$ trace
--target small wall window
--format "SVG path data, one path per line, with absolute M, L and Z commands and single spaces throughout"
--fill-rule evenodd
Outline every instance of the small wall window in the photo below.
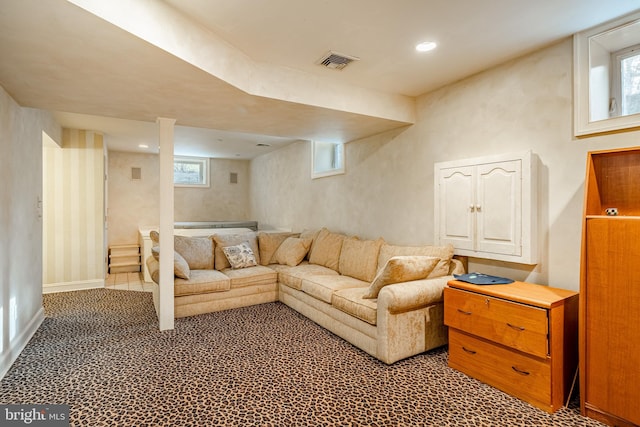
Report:
M 313 179 L 345 173 L 345 153 L 344 144 L 316 141 L 312 141 L 312 177 Z
M 209 158 L 187 157 L 174 156 L 174 185 L 177 187 L 209 187 Z

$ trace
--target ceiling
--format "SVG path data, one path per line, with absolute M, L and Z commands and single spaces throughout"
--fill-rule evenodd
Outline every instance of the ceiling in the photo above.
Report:
M 249 159 L 297 140 L 349 141 L 410 124 L 415 120 L 415 97 L 556 41 L 569 35 L 639 9 L 639 0 L 604 2 L 600 0 L 485 0 L 477 3 L 464 0 L 377 0 L 373 8 L 370 0 L 152 0 L 95 2 L 90 0 L 0 0 L 0 84 L 20 105 L 53 111 L 61 126 L 103 131 L 110 150 L 157 152 L 156 117 L 176 118 L 176 154 Z M 340 71 L 315 64 L 329 50 L 360 58 Z M 417 53 L 414 45 L 429 40 L 439 44 L 433 52 Z

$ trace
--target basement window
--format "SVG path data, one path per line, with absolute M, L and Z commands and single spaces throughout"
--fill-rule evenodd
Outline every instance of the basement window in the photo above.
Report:
M 610 105 L 610 112 L 612 116 L 622 115 L 623 116 L 640 113 L 640 45 L 636 45 L 612 54 L 612 61 L 614 65 L 613 86 L 613 93 L 615 101 Z
M 345 153 L 344 144 L 316 141 L 312 141 L 311 147 L 312 155 L 312 179 L 336 175 L 345 173 Z
M 174 156 L 174 187 L 209 187 L 209 158 Z

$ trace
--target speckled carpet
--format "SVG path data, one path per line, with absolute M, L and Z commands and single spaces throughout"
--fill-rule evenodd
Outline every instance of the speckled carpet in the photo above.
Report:
M 175 330 L 159 332 L 150 293 L 99 289 L 44 295 L 46 319 L 0 384 L 0 404 L 69 404 L 71 426 L 573 426 L 602 426 L 598 422 L 580 416 L 575 398 L 570 406 L 551 415 L 449 368 L 446 347 L 386 366 L 280 303 L 274 303 L 175 320 Z

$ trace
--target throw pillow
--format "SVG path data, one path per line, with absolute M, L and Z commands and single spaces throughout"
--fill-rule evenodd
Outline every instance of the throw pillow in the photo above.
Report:
M 229 246 L 234 246 L 244 242 L 247 242 L 251 248 L 258 264 L 260 263 L 258 244 L 257 238 L 255 232 L 245 232 L 247 233 L 235 234 L 214 234 L 212 237 L 215 242 L 215 270 L 222 270 L 231 267 L 229 262 L 224 253 L 223 248 Z
M 259 232 L 257 237 L 258 239 L 258 243 L 260 260 L 260 264 L 265 266 L 271 264 L 277 263 L 274 256 L 276 251 L 283 242 L 289 237 L 297 237 L 298 233 L 282 232 L 273 233 L 265 232 Z
M 308 252 L 312 242 L 312 239 L 308 238 L 304 239 L 303 238 L 289 237 L 279 246 L 274 255 L 275 260 L 278 264 L 292 266 L 296 266 L 301 263 Z
M 149 232 L 150 240 L 151 240 L 154 246 L 158 246 L 159 242 L 159 235 L 158 231 L 154 230 L 153 230 Z
M 309 263 L 314 264 L 321 265 L 339 272 L 339 260 L 343 242 L 346 236 L 341 234 L 331 232 L 323 227 L 315 238 L 311 247 L 309 258 Z
M 383 244 L 380 250 L 380 254 L 378 260 L 378 266 L 380 270 L 392 256 L 425 256 L 436 257 L 440 259 L 433 271 L 430 273 L 428 278 L 434 278 L 448 275 L 450 266 L 454 251 L 453 245 L 449 244 L 444 246 L 434 246 L 430 245 L 420 246 L 400 246 Z
M 174 251 L 174 276 L 187 280 L 191 279 L 190 278 L 190 269 L 188 264 L 184 258 L 178 253 Z M 152 254 L 155 259 L 159 261 L 159 247 L 156 246 L 151 249 Z
M 376 276 L 372 282 L 367 293 L 362 297 L 366 299 L 372 299 L 377 298 L 380 291 L 384 286 L 391 284 L 423 279 L 427 278 L 440 260 L 438 257 L 418 256 L 396 256 L 389 259 L 382 269 Z
M 257 265 L 256 259 L 252 250 L 248 242 L 244 242 L 237 245 L 223 247 L 223 251 L 233 269 L 238 269 L 250 267 Z
M 380 248 L 384 242 L 382 238 L 375 240 L 361 240 L 356 237 L 344 238 L 339 260 L 339 270 L 340 274 L 345 275 L 368 282 L 372 281 L 376 274 L 378 259 Z

